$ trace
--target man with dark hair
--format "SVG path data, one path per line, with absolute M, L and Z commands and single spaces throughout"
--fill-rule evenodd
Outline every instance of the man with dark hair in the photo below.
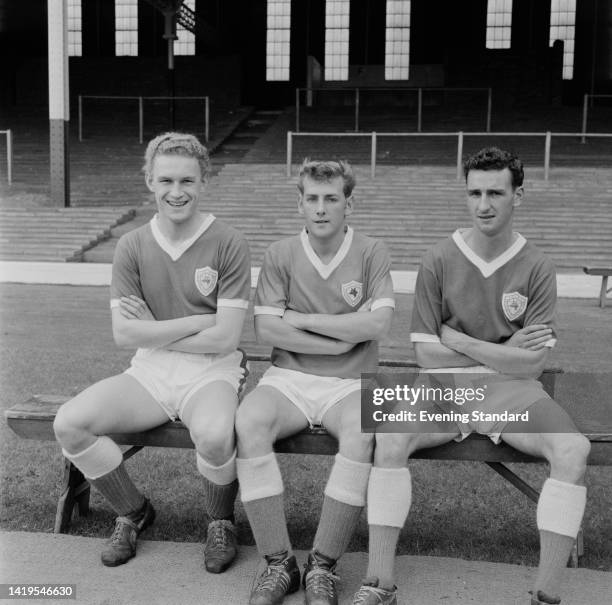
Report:
M 541 374 L 557 336 L 555 319 L 556 275 L 551 261 L 513 229 L 514 213 L 523 200 L 523 166 L 517 156 L 496 148 L 484 148 L 465 162 L 468 209 L 473 226 L 458 230 L 424 254 L 417 278 L 411 332 L 418 364 L 427 371 L 437 370 L 453 376 L 453 384 L 470 382 L 488 387 L 485 400 L 474 405 L 475 415 L 469 415 L 469 421 L 424 422 L 412 433 L 396 434 L 377 433 L 374 462 L 368 490 L 369 528 L 388 538 L 370 544 L 370 576 L 376 577 L 363 586 L 355 604 L 394 604 L 393 563 L 398 534 L 408 514 L 411 498 L 397 498 L 389 492 L 393 471 L 407 473 L 406 460 L 415 450 L 465 438 L 471 431 L 487 435 L 497 444 L 500 440 L 525 453 L 544 458 L 550 463 L 550 477 L 543 486 L 536 510 L 541 543 L 539 569 L 531 594 L 531 605 L 557 604 L 560 580 L 578 532 L 584 512 L 587 492 L 583 482 L 590 445 L 564 410 L 547 395 L 536 378 Z M 504 413 L 513 414 L 514 421 L 504 421 Z M 444 411 L 436 402 L 435 411 Z
M 273 243 L 266 253 L 255 296 L 255 329 L 259 341 L 273 346 L 272 365 L 237 410 L 236 425 L 238 440 L 237 465 L 241 496 L 259 551 L 265 557 L 267 565 L 251 595 L 250 605 L 278 605 L 288 593 L 298 590 L 301 578 L 291 547 L 284 514 L 282 477 L 272 448 L 275 441 L 311 426 L 322 425 L 339 440 L 339 450 L 326 487 L 319 525 L 303 576 L 307 605 L 337 605 L 336 562 L 345 551 L 365 503 L 366 489 L 371 466 L 373 436 L 361 433 L 360 373 L 377 371 L 378 341 L 389 329 L 394 306 L 389 254 L 381 243 L 353 231 L 346 221 L 353 209 L 354 178 L 349 163 L 306 161 L 300 170 L 298 208 L 306 224 L 301 234 Z

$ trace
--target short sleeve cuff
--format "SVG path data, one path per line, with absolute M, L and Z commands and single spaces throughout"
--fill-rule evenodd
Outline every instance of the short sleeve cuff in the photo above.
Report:
M 225 307 L 241 309 L 248 309 L 248 300 L 240 299 L 221 299 L 221 298 L 217 300 L 217 307 Z
M 390 298 L 382 298 L 374 301 L 371 306 L 371 312 L 379 308 L 388 307 L 395 309 L 395 303 L 394 299 Z
M 439 337 L 433 334 L 419 333 L 410 333 L 410 341 L 413 342 L 438 343 L 441 342 Z
M 272 315 L 280 317 L 284 315 L 285 310 L 281 308 L 268 306 L 254 306 L 254 315 Z

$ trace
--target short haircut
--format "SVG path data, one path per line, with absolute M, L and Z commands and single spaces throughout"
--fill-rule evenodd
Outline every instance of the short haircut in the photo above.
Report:
M 494 147 L 488 147 L 480 150 L 468 158 L 463 165 L 464 175 L 467 182 L 468 173 L 472 170 L 502 170 L 506 168 L 510 169 L 512 180 L 512 186 L 515 189 L 523 184 L 524 175 L 523 164 L 516 154 Z
M 197 160 L 200 167 L 202 180 L 206 180 L 210 171 L 210 164 L 209 155 L 207 150 L 194 135 L 186 133 L 172 132 L 167 132 L 156 137 L 148 143 L 145 153 L 145 162 L 143 169 L 146 175 L 150 175 L 152 171 L 154 159 L 159 155 L 176 155 L 193 158 Z
M 305 193 L 303 183 L 305 178 L 307 177 L 315 181 L 329 181 L 340 176 L 343 180 L 343 192 L 346 198 L 350 197 L 355 185 L 355 179 L 352 168 L 348 161 L 319 161 L 307 159 L 305 159 L 300 168 L 297 186 L 301 194 Z

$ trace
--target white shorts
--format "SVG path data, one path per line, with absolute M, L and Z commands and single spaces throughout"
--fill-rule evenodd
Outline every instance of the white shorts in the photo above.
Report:
M 196 354 L 160 349 L 138 349 L 131 361 L 131 367 L 124 372 L 135 378 L 151 395 L 173 421 L 180 418 L 187 402 L 193 394 L 205 385 L 212 382 L 221 381 L 229 383 L 239 395 L 248 374 L 248 367 L 245 353 L 239 349 L 227 355 L 221 356 L 217 354 Z
M 506 411 L 513 414 L 523 413 L 535 403 L 543 399 L 550 399 L 549 395 L 545 392 L 541 383 L 535 379 L 514 377 L 498 373 L 483 366 L 462 368 L 446 368 L 433 370 L 421 370 L 420 374 L 445 374 L 444 381 L 448 387 L 447 380 L 451 380 L 453 386 L 459 386 L 475 388 L 485 386 L 486 390 L 486 396 L 483 402 L 466 402 L 460 406 L 453 402 L 446 404 L 438 402 L 435 407 L 444 412 L 458 411 L 469 414 L 470 421 L 466 423 L 455 422 L 461 434 L 454 441 L 461 441 L 469 436 L 473 432 L 488 436 L 495 444 L 499 443 L 507 423 L 503 421 L 471 420 L 471 414 L 474 410 L 492 414 L 500 414 Z M 526 426 L 524 432 L 534 431 Z
M 324 414 L 337 403 L 355 391 L 361 391 L 361 379 L 343 378 L 320 376 L 272 366 L 267 370 L 259 381 L 258 386 L 267 386 L 274 387 L 289 399 L 304 415 L 308 421 L 310 426 L 321 425 Z

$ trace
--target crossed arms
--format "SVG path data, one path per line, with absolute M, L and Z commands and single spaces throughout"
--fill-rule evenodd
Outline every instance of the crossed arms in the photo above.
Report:
M 417 363 L 423 368 L 465 367 L 483 364 L 503 374 L 525 377 L 538 377 L 544 368 L 549 351 L 545 344 L 552 339 L 552 330 L 544 324 L 536 324 L 522 328 L 515 333 L 504 344 L 496 344 L 474 338 L 443 324 L 440 333 L 440 343 L 428 342 L 414 342 Z
M 359 342 L 380 339 L 390 328 L 393 311 L 391 307 L 381 307 L 371 311 L 369 300 L 355 312 L 340 314 L 307 314 L 287 309 L 282 316 L 263 314 L 255 316 L 255 332 L 259 342 L 296 353 L 338 355 L 349 351 Z
M 216 314 L 199 314 L 168 320 L 156 320 L 144 300 L 132 295 L 119 298 L 119 304 L 112 309 L 112 320 L 113 334 L 116 344 L 123 348 L 160 348 L 191 353 L 215 353 L 226 354 L 235 350 L 239 343 L 246 310 L 237 308 L 219 307 Z
M 195 315 L 169 320 L 156 321 L 143 299 L 133 296 L 120 298 L 119 305 L 112 309 L 113 335 L 118 346 L 127 348 L 148 347 L 195 353 L 227 353 L 235 350 L 240 340 L 245 314 L 243 309 L 220 307 L 215 314 Z M 298 353 L 338 355 L 349 351 L 356 343 L 378 339 L 389 331 L 393 310 L 387 306 L 371 311 L 368 302 L 355 312 L 335 315 L 327 314 L 306 314 L 287 309 L 282 317 L 271 315 L 258 315 L 255 319 L 256 336 L 260 342 Z M 490 343 L 472 337 L 443 324 L 440 335 L 440 343 L 414 342 L 417 363 L 424 368 L 462 367 L 483 364 L 505 374 L 532 377 L 538 376 L 544 368 L 549 350 L 544 344 L 551 339 L 552 330 L 543 324 L 532 325 L 521 329 L 503 344 Z

